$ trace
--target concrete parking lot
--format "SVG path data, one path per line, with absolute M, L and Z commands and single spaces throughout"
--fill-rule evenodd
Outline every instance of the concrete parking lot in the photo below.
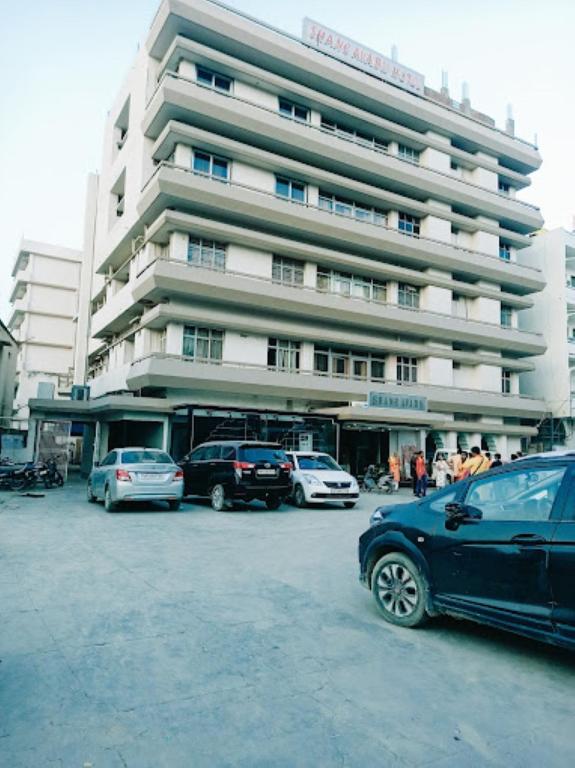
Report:
M 10 768 L 53 766 L 64 768 L 146 768 L 376 766 L 544 766 L 575 766 L 575 656 L 555 649 L 468 623 L 439 620 L 420 630 L 402 630 L 382 623 L 368 594 L 357 582 L 356 542 L 379 498 L 367 495 L 353 511 L 335 507 L 301 511 L 287 505 L 272 513 L 256 503 L 251 510 L 215 514 L 207 504 L 185 504 L 180 512 L 168 512 L 159 505 L 110 513 L 84 500 L 83 486 L 73 484 L 36 499 L 5 493 L 0 498 L 0 765 Z

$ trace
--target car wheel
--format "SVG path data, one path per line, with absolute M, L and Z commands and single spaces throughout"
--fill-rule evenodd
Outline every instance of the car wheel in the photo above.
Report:
M 386 555 L 377 562 L 372 572 L 371 585 L 373 595 L 380 611 L 388 622 L 405 627 L 415 627 L 424 623 L 427 618 L 426 605 L 428 590 L 427 582 L 413 561 L 399 552 L 394 552 Z
M 173 500 L 169 501 L 168 500 L 169 508 L 170 510 L 175 511 L 179 510 L 182 503 L 178 500 Z
M 344 502 L 344 507 L 347 509 L 351 509 L 355 507 L 356 503 L 357 502 L 348 501 L 346 502 Z
M 305 493 L 302 486 L 298 484 L 295 488 L 293 497 L 295 505 L 300 508 L 305 508 L 307 504 L 306 500 Z
M 280 506 L 282 502 L 282 498 L 275 496 L 270 496 L 265 499 L 266 506 L 268 510 L 277 510 Z
M 109 486 L 107 486 L 105 490 L 104 502 L 104 506 L 107 512 L 113 512 L 116 508 L 116 504 L 113 500 Z
M 230 506 L 226 500 L 224 487 L 220 484 L 218 484 L 213 487 L 210 495 L 212 508 L 216 511 L 223 511 L 230 508 Z
M 89 481 L 87 485 L 87 499 L 89 503 L 95 503 L 97 502 L 97 498 L 94 494 L 92 489 L 92 485 L 90 481 Z

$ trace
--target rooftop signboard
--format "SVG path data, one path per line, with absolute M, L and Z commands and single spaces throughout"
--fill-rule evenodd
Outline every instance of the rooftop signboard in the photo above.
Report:
M 416 94 L 424 95 L 424 76 L 373 50 L 364 46 L 318 22 L 306 17 L 303 21 L 302 39 L 304 43 L 326 54 L 364 71 L 382 80 Z

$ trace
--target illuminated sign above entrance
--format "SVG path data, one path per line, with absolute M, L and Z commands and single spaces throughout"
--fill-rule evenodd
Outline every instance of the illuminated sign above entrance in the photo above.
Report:
M 368 398 L 367 407 L 376 408 L 382 408 L 426 412 L 428 409 L 426 398 L 412 395 L 400 395 L 382 392 L 369 392 Z
M 342 35 L 326 26 L 306 17 L 303 21 L 302 39 L 304 43 L 322 52 L 394 85 L 419 95 L 424 95 L 424 76 L 404 66 L 393 60 Z

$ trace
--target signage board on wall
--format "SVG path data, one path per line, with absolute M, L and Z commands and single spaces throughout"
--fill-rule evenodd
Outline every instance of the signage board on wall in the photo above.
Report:
M 424 76 L 417 72 L 398 63 L 380 53 L 362 45 L 326 26 L 306 17 L 303 21 L 302 39 L 304 43 L 324 53 L 362 70 L 382 80 L 419 95 L 424 95 Z
M 424 412 L 428 411 L 427 398 L 418 396 L 379 392 L 369 392 L 367 406 L 373 408 L 383 408 Z

